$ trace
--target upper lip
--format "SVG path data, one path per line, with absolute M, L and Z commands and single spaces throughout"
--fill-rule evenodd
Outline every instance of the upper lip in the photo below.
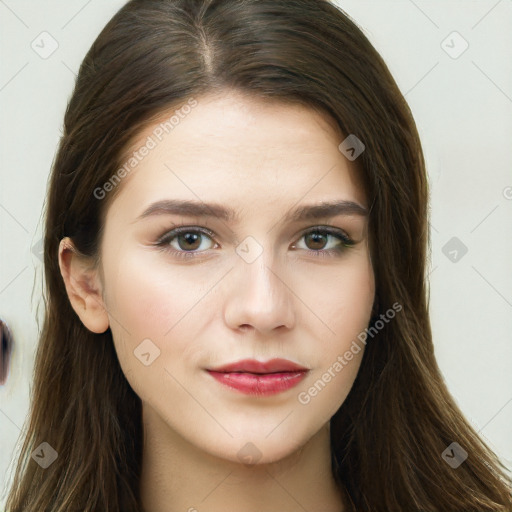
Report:
M 259 373 L 263 374 L 268 373 L 290 372 L 305 371 L 308 369 L 289 360 L 277 358 L 265 362 L 261 362 L 253 359 L 246 359 L 214 368 L 208 369 L 209 371 L 222 372 L 226 373 L 231 372 L 236 372 Z

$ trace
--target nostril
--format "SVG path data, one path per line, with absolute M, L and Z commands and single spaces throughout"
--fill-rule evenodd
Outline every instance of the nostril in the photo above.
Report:
M 9 370 L 10 356 L 11 356 L 13 341 L 10 331 L 6 323 L 0 319 L 0 385 L 5 384 Z

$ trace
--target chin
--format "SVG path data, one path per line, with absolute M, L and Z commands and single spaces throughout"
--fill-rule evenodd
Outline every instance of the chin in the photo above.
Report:
M 263 431 L 250 435 L 246 434 L 229 438 L 225 444 L 216 443 L 215 445 L 205 446 L 204 449 L 213 455 L 228 460 L 232 462 L 241 463 L 248 466 L 268 464 L 277 462 L 291 456 L 298 450 L 308 441 L 308 437 L 304 435 L 293 436 L 289 431 L 285 430 L 279 436 L 276 432 L 269 435 L 270 430 Z

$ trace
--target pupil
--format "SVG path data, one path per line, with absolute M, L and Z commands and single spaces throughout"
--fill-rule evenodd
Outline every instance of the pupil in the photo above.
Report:
M 309 237 L 309 240 L 313 239 L 313 244 L 320 244 L 320 246 L 324 245 L 321 239 L 326 235 L 324 235 L 320 233 L 314 232 L 308 234 L 307 237 Z M 312 247 L 315 249 L 320 249 L 323 247 Z
M 185 249 L 182 247 L 181 240 L 185 240 L 185 245 L 190 244 L 194 245 L 193 244 L 199 240 L 199 234 L 195 233 L 185 233 L 187 234 L 180 235 L 179 238 L 179 244 L 181 249 Z M 184 248 L 193 249 L 197 249 L 197 247 L 186 247 Z

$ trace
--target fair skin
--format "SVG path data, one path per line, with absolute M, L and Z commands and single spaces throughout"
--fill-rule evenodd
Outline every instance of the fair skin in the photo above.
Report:
M 231 92 L 198 98 L 198 103 L 121 182 L 119 193 L 107 210 L 99 269 L 91 269 L 71 249 L 71 240 L 62 240 L 59 253 L 60 267 L 72 306 L 88 330 L 99 333 L 110 327 L 119 361 L 128 382 L 143 402 L 144 448 L 141 494 L 146 511 L 253 512 L 264 510 L 342 512 L 344 503 L 331 474 L 329 420 L 344 401 L 356 377 L 364 350 L 360 351 L 306 403 L 299 400 L 316 383 L 368 325 L 376 290 L 368 245 L 367 216 L 352 213 L 312 219 L 285 220 L 289 211 L 327 201 L 351 201 L 369 209 L 355 162 L 348 161 L 337 147 L 344 138 L 330 118 L 307 107 L 263 100 Z M 219 383 L 204 369 L 244 359 L 264 360 L 286 358 L 309 369 L 304 379 L 294 387 L 270 396 L 247 395 Z M 137 218 L 152 203 L 166 198 L 220 204 L 237 212 L 239 221 L 168 213 Z M 198 234 L 198 240 L 176 236 L 166 244 L 167 252 L 155 245 L 159 237 L 178 226 L 209 229 L 214 236 Z M 356 243 L 348 248 L 333 234 L 310 238 L 305 231 L 328 225 L 350 237 Z M 161 353 L 147 366 L 133 353 L 145 338 Z M 133 147 L 141 147 L 161 120 L 141 132 Z M 250 264 L 236 249 L 262 250 Z M 181 260 L 175 253 L 193 252 L 196 256 Z M 249 247 L 243 244 L 248 235 L 254 239 Z M 240 455 L 253 455 L 250 465 Z

